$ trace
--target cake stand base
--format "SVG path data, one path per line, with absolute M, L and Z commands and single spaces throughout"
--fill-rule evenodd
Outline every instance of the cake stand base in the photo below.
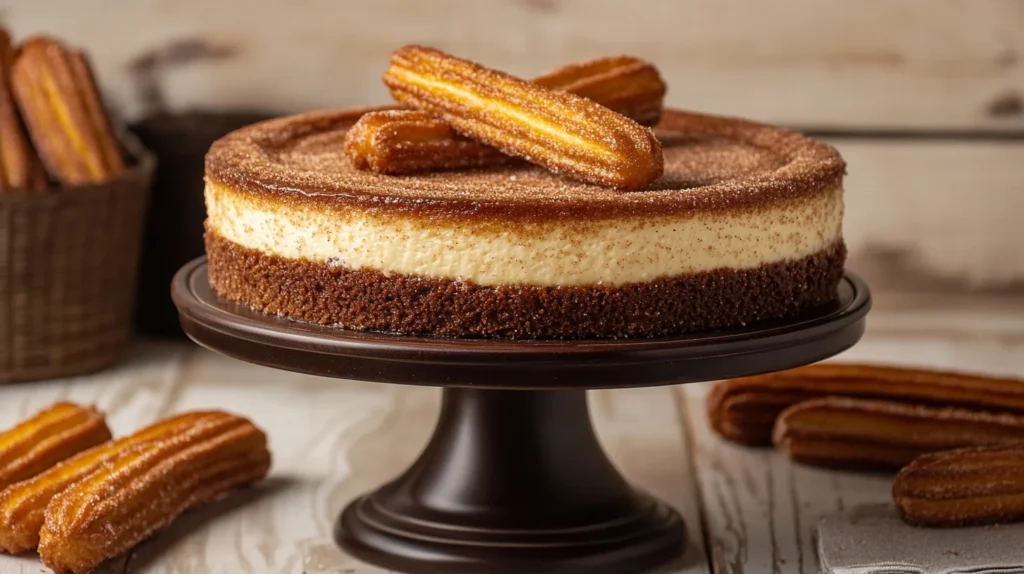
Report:
M 239 359 L 273 367 L 331 377 L 445 387 L 441 416 L 430 443 L 417 461 L 400 477 L 347 505 L 337 523 L 334 536 L 345 550 L 369 563 L 409 574 L 638 574 L 677 559 L 684 551 L 685 528 L 678 514 L 660 502 L 629 487 L 602 451 L 589 417 L 585 389 L 638 387 L 705 381 L 781 370 L 825 359 L 852 346 L 862 336 L 871 299 L 867 285 L 850 274 L 842 279 L 835 304 L 804 316 L 722 330 L 655 339 L 596 341 L 534 341 L 458 340 L 348 331 L 264 315 L 217 297 L 209 284 L 205 261 L 200 258 L 180 269 L 171 289 L 185 331 L 199 344 Z
M 679 556 L 684 546 L 684 525 L 678 514 L 660 502 L 631 488 L 604 454 L 591 425 L 585 391 L 512 391 L 445 388 L 439 423 L 426 450 L 405 474 L 347 506 L 337 523 L 334 535 L 343 548 L 358 558 L 396 571 L 435 574 L 472 573 L 509 574 L 534 573 L 626 574 L 644 572 Z

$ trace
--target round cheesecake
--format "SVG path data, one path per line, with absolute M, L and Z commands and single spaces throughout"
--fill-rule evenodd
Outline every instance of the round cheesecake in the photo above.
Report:
M 211 284 L 220 296 L 265 313 L 350 329 L 439 336 L 559 339 L 654 337 L 730 327 L 809 313 L 835 302 L 845 259 L 842 231 L 844 162 L 833 147 L 783 129 L 742 120 L 667 110 L 655 132 L 664 150 L 664 175 L 645 190 L 626 192 L 578 183 L 518 160 L 493 168 L 391 176 L 355 169 L 342 150 L 346 132 L 367 109 L 309 113 L 265 122 L 236 131 L 214 143 L 206 157 L 206 246 Z

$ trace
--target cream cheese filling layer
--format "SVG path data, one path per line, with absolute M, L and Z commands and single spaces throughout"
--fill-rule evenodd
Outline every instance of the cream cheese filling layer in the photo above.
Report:
M 726 268 L 747 269 L 772 263 L 802 258 L 829 248 L 842 238 L 843 194 L 841 186 L 803 198 L 745 210 L 712 212 L 659 217 L 633 217 L 580 221 L 509 222 L 506 227 L 491 221 L 419 218 L 395 215 L 382 217 L 356 209 L 325 209 L 321 206 L 263 199 L 208 181 L 205 191 L 209 229 L 226 240 L 271 255 L 354 269 L 372 269 L 387 273 L 467 281 L 482 285 L 578 286 L 591 285 L 618 286 Z

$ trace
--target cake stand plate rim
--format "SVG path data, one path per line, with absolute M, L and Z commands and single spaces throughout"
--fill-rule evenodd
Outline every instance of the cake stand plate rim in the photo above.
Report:
M 515 388 L 546 388 L 553 383 L 564 388 L 615 388 L 699 381 L 779 370 L 822 360 L 850 347 L 863 335 L 865 318 L 872 304 L 868 286 L 853 273 L 844 272 L 838 305 L 819 314 L 791 320 L 764 322 L 744 328 L 651 339 L 585 340 L 533 340 L 451 339 L 353 331 L 261 314 L 218 297 L 208 283 L 205 257 L 199 257 L 182 267 L 173 280 L 171 292 L 186 332 L 199 344 L 236 358 L 282 369 L 337 377 L 396 383 Z M 480 376 L 495 368 L 537 378 L 520 382 L 491 382 Z M 330 366 L 288 357 L 288 352 L 326 360 Z M 641 368 L 633 382 L 622 379 L 628 368 Z M 274 357 L 254 353 L 254 349 L 275 350 Z

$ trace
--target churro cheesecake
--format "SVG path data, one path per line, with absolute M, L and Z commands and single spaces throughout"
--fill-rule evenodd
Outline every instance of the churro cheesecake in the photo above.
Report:
M 649 77 L 637 80 L 637 61 L 628 59 L 572 66 L 544 81 L 524 81 L 431 50 L 397 54 L 385 79 L 402 108 L 368 108 L 315 112 L 256 124 L 227 135 L 212 146 L 206 158 L 206 244 L 211 285 L 220 296 L 265 313 L 350 329 L 437 336 L 548 339 L 645 338 L 732 327 L 811 312 L 834 303 L 846 256 L 842 232 L 844 161 L 832 147 L 784 129 L 743 120 L 659 108 L 665 87 Z

